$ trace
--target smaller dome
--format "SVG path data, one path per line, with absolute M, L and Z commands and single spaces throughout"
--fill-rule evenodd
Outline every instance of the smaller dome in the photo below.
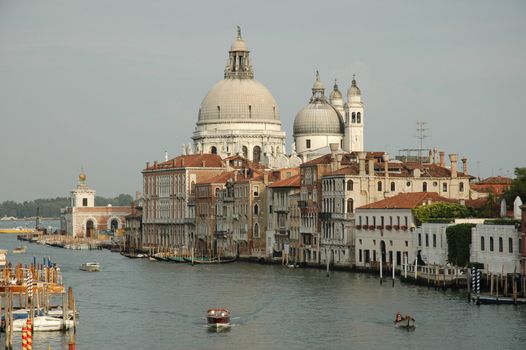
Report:
M 296 116 L 294 122 L 293 129 L 294 137 L 303 134 L 344 134 L 344 129 L 341 116 L 339 114 L 332 106 L 327 103 L 310 103 L 300 111 Z
M 230 50 L 232 52 L 249 52 L 248 46 L 246 45 L 245 41 L 238 37 L 232 44 Z
M 331 101 L 343 98 L 341 93 L 339 90 L 336 80 L 335 79 L 335 83 L 333 87 L 333 91 L 331 93 L 329 97 Z
M 353 75 L 353 78 L 351 86 L 348 90 L 347 94 L 349 99 L 352 96 L 361 96 L 361 92 L 359 88 L 357 86 L 356 81 Z
M 315 83 L 314 83 L 312 88 L 313 92 L 316 91 L 324 91 L 325 89 L 323 84 L 320 80 L 319 72 L 317 70 L 316 73 L 316 78 Z

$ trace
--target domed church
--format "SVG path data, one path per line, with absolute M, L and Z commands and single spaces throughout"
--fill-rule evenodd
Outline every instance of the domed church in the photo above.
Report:
M 249 49 L 242 37 L 238 26 L 237 36 L 229 51 L 229 59 L 224 72 L 224 79 L 218 82 L 208 93 L 203 100 L 200 107 L 196 127 L 192 137 L 193 143 L 193 151 L 197 153 L 208 153 L 217 154 L 223 157 L 241 155 L 254 162 L 260 162 L 270 167 L 277 167 L 282 163 L 287 163 L 285 144 L 286 136 L 281 124 L 278 105 L 269 90 L 261 83 L 254 79 L 254 73 L 250 60 Z
M 363 151 L 363 103 L 361 99 L 361 92 L 356 83 L 354 76 L 350 87 L 347 93 L 347 101 L 344 105 L 342 95 L 336 82 L 328 100 L 325 96 L 325 88 L 317 71 L 316 79 L 312 89 L 312 96 L 306 106 L 297 113 L 294 121 L 293 134 L 296 152 L 303 161 L 307 161 L 329 153 L 329 144 L 334 143 L 339 144 L 341 149 L 346 152 Z

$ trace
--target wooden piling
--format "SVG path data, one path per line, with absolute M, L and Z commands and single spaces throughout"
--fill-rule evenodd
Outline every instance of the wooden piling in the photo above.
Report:
M 493 295 L 494 287 L 493 278 L 493 274 L 491 273 L 489 274 L 490 282 L 490 296 Z

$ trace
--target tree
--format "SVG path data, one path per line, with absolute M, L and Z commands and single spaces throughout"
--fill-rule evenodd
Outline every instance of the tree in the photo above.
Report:
M 419 206 L 413 209 L 413 213 L 415 217 L 420 223 L 424 222 L 440 220 L 448 220 L 456 218 L 462 218 L 472 216 L 472 210 L 466 206 L 456 203 L 436 202 L 431 204 Z
M 516 176 L 512 183 L 510 188 L 503 194 L 503 196 L 509 206 L 512 205 L 516 197 L 519 196 L 524 203 L 526 203 L 526 167 L 517 167 L 514 172 Z

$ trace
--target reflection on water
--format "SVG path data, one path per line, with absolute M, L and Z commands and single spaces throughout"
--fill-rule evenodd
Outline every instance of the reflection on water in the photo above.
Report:
M 467 303 L 465 294 L 435 291 L 431 289 L 397 283 L 394 289 L 387 283 L 380 285 L 377 278 L 371 275 L 340 272 L 334 272 L 329 279 L 322 270 L 288 269 L 277 266 L 237 263 L 214 266 L 193 266 L 163 262 L 152 262 L 145 259 L 129 259 L 107 251 L 74 251 L 30 244 L 26 254 L 9 255 L 9 260 L 27 262 L 49 256 L 61 266 L 65 281 L 74 288 L 80 314 L 77 338 L 77 349 L 303 349 L 307 348 L 326 349 L 445 349 L 521 349 L 526 341 L 526 308 L 511 306 L 474 306 Z M 233 325 L 228 332 L 208 332 L 205 315 L 209 307 L 225 307 L 231 311 Z M 59 333 L 35 334 L 33 349 L 66 349 L 70 337 Z M 393 327 L 393 318 L 397 311 L 413 315 L 419 326 L 410 332 Z M 79 270 L 81 263 L 94 260 L 101 264 L 102 272 L 86 273 Z M 11 249 L 19 244 L 13 236 L 1 235 L 0 248 Z M 15 347 L 20 348 L 20 340 L 16 339 Z

